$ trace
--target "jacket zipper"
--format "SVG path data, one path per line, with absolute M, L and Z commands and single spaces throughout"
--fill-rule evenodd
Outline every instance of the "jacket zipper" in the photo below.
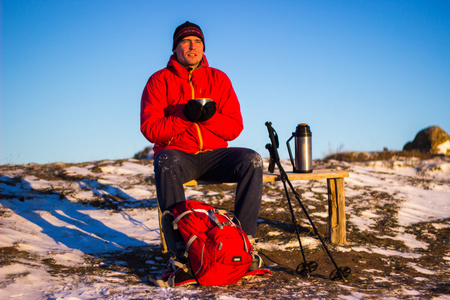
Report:
M 200 153 L 203 152 L 203 140 L 199 124 L 198 123 L 194 123 L 194 124 L 196 127 L 198 135 L 199 141 L 199 151 L 196 153 Z M 192 80 L 192 74 L 194 69 L 189 68 L 189 81 L 191 88 L 192 95 L 191 99 L 195 99 L 195 91 Z

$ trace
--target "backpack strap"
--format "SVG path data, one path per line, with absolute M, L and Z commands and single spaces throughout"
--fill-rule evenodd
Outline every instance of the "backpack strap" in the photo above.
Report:
M 219 220 L 215 214 L 215 211 L 212 209 L 208 211 L 208 215 L 213 222 L 221 229 L 223 228 L 223 225 Z
M 231 223 L 236 225 L 240 227 L 242 227 L 242 226 L 238 218 L 230 211 L 223 209 L 214 208 L 214 211 L 222 215 L 228 219 L 229 219 Z
M 195 240 L 196 240 L 198 236 L 197 235 L 193 235 L 188 241 L 186 245 L 186 249 L 184 255 L 186 257 L 188 257 L 188 252 L 190 248 L 190 247 Z
M 173 223 L 174 229 L 178 229 L 178 224 L 179 220 L 180 220 L 188 214 L 192 213 L 196 213 L 199 212 L 204 213 L 208 215 L 208 211 L 203 209 L 190 209 L 192 210 L 187 210 L 182 213 L 176 218 L 174 219 Z
M 178 229 L 178 221 L 188 214 L 193 213 L 203 213 L 207 215 L 220 229 L 222 229 L 224 225 L 234 225 L 230 218 L 223 212 L 227 212 L 224 210 L 212 209 L 208 210 L 202 209 L 190 209 L 192 210 L 187 210 L 180 214 L 173 222 L 174 229 Z M 227 223 L 221 223 L 218 219 L 215 213 L 219 213 L 222 215 L 226 216 L 230 221 L 230 223 L 226 222 Z
M 190 213 L 194 213 L 190 210 L 188 210 L 181 213 L 177 218 L 176 217 L 172 223 L 174 228 L 174 229 L 178 229 L 178 221 L 184 217 L 186 215 Z
M 174 257 L 170 257 L 169 262 L 173 271 L 175 271 L 179 268 L 180 268 L 187 272 L 188 269 L 187 268 L 188 266 L 184 263 L 183 263 L 176 257 L 172 256 Z

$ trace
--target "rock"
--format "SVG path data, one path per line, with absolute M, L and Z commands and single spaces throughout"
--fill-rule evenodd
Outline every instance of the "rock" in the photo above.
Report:
M 431 126 L 420 131 L 412 142 L 411 141 L 405 144 L 402 150 L 409 151 L 417 151 L 435 154 L 439 154 L 450 155 L 450 137 L 448 133 L 438 126 Z
M 152 146 L 148 146 L 142 151 L 135 154 L 133 158 L 136 159 L 152 159 L 154 154 Z

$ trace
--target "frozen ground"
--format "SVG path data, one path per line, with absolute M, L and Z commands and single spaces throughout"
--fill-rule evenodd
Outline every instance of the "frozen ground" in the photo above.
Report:
M 295 211 L 302 229 L 302 242 L 306 249 L 307 259 L 316 261 L 319 266 L 312 276 L 305 278 L 294 271 L 302 259 L 281 183 L 266 183 L 258 228 L 258 249 L 274 276 L 243 281 L 234 286 L 220 287 L 158 288 L 151 285 L 147 278 L 157 276 L 163 267 L 165 257 L 160 252 L 155 188 L 151 180 L 153 172 L 152 162 L 135 160 L 103 161 L 78 164 L 18 165 L 0 165 L 1 230 L 0 247 L 0 299 L 7 299 L 294 299 L 304 298 L 363 299 L 450 299 L 450 158 L 441 157 L 425 160 L 399 157 L 385 161 L 371 161 L 356 163 L 315 161 L 315 168 L 345 169 L 351 173 L 345 181 L 348 244 L 344 246 L 328 245 L 338 265 L 351 267 L 352 273 L 347 282 L 331 281 L 327 276 L 334 269 L 297 204 Z M 327 209 L 327 192 L 326 181 L 293 181 L 321 233 L 325 236 Z M 186 187 L 186 195 L 191 198 L 206 201 L 214 205 L 231 209 L 233 202 L 233 184 Z M 286 169 L 291 170 L 286 161 Z

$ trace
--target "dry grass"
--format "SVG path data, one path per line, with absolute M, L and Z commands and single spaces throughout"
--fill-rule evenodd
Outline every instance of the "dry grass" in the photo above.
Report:
M 416 158 L 422 160 L 433 158 L 440 155 L 430 153 L 426 153 L 417 151 L 383 151 L 379 152 L 337 152 L 333 154 L 327 156 L 322 160 L 327 161 L 333 160 L 349 162 L 363 162 L 372 161 L 391 160 L 401 158 Z

